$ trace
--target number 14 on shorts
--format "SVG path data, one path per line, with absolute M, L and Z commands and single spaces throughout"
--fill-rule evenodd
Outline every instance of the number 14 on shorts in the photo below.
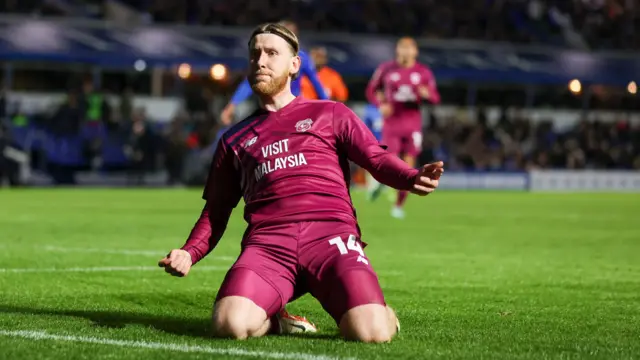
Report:
M 365 255 L 361 246 L 357 241 L 356 243 L 356 237 L 353 235 L 349 235 L 346 245 L 341 237 L 337 237 L 329 240 L 329 245 L 336 245 L 341 255 L 346 255 L 350 251 L 355 251 L 359 253 L 357 260 L 357 262 L 361 262 L 369 266 L 369 263 L 365 256 Z

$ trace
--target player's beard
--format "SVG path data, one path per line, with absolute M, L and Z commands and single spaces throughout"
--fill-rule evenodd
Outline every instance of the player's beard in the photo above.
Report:
M 288 71 L 276 77 L 272 77 L 269 81 L 258 81 L 256 78 L 252 79 L 251 86 L 252 90 L 259 96 L 272 96 L 277 94 L 282 91 L 286 87 L 289 75 Z

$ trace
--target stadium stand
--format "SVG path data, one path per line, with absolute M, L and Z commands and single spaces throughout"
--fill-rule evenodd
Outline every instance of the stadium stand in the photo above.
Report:
M 452 171 L 526 171 L 537 169 L 640 169 L 640 132 L 636 92 L 640 71 L 633 55 L 626 52 L 602 52 L 598 49 L 638 49 L 638 37 L 633 30 L 638 21 L 638 8 L 633 1 L 411 1 L 342 2 L 338 1 L 117 1 L 22 1 L 4 1 L 0 21 L 0 54 L 4 60 L 0 77 L 5 89 L 0 100 L 0 114 L 8 130 L 3 132 L 7 144 L 28 154 L 31 183 L 78 183 L 78 174 L 90 173 L 93 180 L 120 174 L 126 183 L 201 183 L 220 128 L 218 114 L 239 81 L 245 66 L 246 27 L 259 22 L 287 17 L 300 22 L 304 47 L 321 46 L 327 49 L 330 67 L 341 73 L 350 91 L 350 106 L 359 113 L 364 106 L 364 85 L 378 64 L 393 57 L 394 34 L 418 35 L 422 61 L 432 66 L 443 96 L 443 106 L 424 109 L 427 129 L 422 160 L 444 159 Z M 330 35 L 329 31 L 342 33 L 339 38 Z M 157 180 L 143 174 L 160 174 Z M 128 21 L 133 18 L 140 20 L 134 26 Z M 239 115 L 251 108 L 250 102 Z
M 109 18 L 113 13 L 108 9 L 116 3 L 120 8 L 138 13 L 147 21 L 159 23 L 174 23 L 225 26 L 248 26 L 260 22 L 283 18 L 291 18 L 297 21 L 303 30 L 379 34 L 402 34 L 432 38 L 504 41 L 523 43 L 537 43 L 596 49 L 638 49 L 640 38 L 634 30 L 640 25 L 640 10 L 636 2 L 631 0 L 596 1 L 592 0 L 487 0 L 456 0 L 444 2 L 429 0 L 420 0 L 349 2 L 337 0 L 288 0 L 266 1 L 243 0 L 230 2 L 217 0 L 120 0 L 67 0 L 63 1 L 11 0 L 0 5 L 2 12 L 26 13 L 44 15 L 65 15 Z
M 161 22 L 233 26 L 244 26 L 280 18 L 292 18 L 299 22 L 303 30 L 318 31 L 339 31 L 352 33 L 401 34 L 434 38 L 446 38 L 552 44 L 578 47 L 628 49 L 639 47 L 638 36 L 634 31 L 640 20 L 637 3 L 631 0 L 609 1 L 575 0 L 533 0 L 529 1 L 513 0 L 460 0 L 446 1 L 420 0 L 349 2 L 334 0 L 300 0 L 258 1 L 246 0 L 230 2 L 213 0 L 181 1 L 156 0 L 143 2 L 137 1 L 123 1 L 134 9 L 149 14 L 154 21 Z

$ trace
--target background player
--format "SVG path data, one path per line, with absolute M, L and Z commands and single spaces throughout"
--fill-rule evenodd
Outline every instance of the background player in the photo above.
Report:
M 323 47 L 315 47 L 310 50 L 310 55 L 315 66 L 319 81 L 324 88 L 325 92 L 330 99 L 341 102 L 346 102 L 348 99 L 348 89 L 342 77 L 338 72 L 327 65 L 328 61 L 327 50 Z M 306 77 L 301 77 L 301 95 L 306 99 L 320 99 L 312 82 Z
M 218 145 L 203 196 L 207 203 L 185 246 L 172 252 L 158 263 L 168 272 L 179 276 L 187 274 L 192 266 L 213 250 L 223 234 L 233 208 L 244 198 L 247 229 L 243 238 L 241 254 L 228 273 L 217 295 L 213 313 L 213 327 L 217 335 L 241 339 L 265 335 L 272 329 L 272 318 L 289 302 L 307 292 L 311 293 L 338 324 L 345 338 L 367 342 L 389 342 L 399 326 L 394 312 L 386 304 L 376 275 L 364 253 L 354 209 L 348 191 L 348 159 L 371 172 L 382 183 L 424 196 L 435 190 L 443 170 L 441 162 L 414 169 L 381 148 L 363 122 L 343 104 L 329 101 L 307 101 L 292 94 L 290 84 L 301 68 L 297 37 L 279 24 L 265 24 L 255 30 L 249 41 L 250 69 L 249 78 L 253 90 L 260 99 L 260 109 L 225 133 Z
M 418 48 L 414 38 L 404 37 L 397 42 L 396 51 L 396 59 L 382 64 L 377 68 L 368 85 L 366 91 L 368 101 L 378 107 L 384 118 L 383 135 L 383 143 L 388 146 L 388 151 L 400 156 L 412 167 L 416 167 L 416 159 L 422 149 L 422 117 L 420 104 L 427 101 L 433 104 L 440 104 L 440 96 L 437 90 L 435 78 L 428 67 L 417 62 Z M 404 217 L 403 205 L 406 199 L 407 193 L 399 190 L 396 203 L 392 210 L 392 216 L 399 218 Z
M 292 82 L 291 87 L 293 94 L 297 96 L 301 94 L 301 82 L 304 77 L 308 80 L 317 95 L 317 99 L 329 99 L 319 78 L 312 60 L 305 51 L 300 50 L 299 55 L 302 62 L 300 72 L 296 78 Z M 236 90 L 231 99 L 229 104 L 223 109 L 221 116 L 221 120 L 224 126 L 231 125 L 233 116 L 236 106 L 244 101 L 251 96 L 252 92 L 251 87 L 247 79 L 245 79 Z M 298 32 L 297 24 L 290 20 L 286 20 L 279 23 L 297 36 Z

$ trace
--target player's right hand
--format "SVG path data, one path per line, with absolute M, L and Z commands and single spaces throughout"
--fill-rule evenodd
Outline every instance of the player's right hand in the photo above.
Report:
M 391 105 L 391 104 L 386 103 L 382 103 L 379 107 L 379 110 L 382 116 L 385 118 L 389 117 L 392 113 L 393 109 Z
M 186 276 L 189 272 L 192 265 L 192 260 L 190 255 L 187 251 L 179 249 L 173 250 L 165 257 L 158 262 L 158 267 L 164 267 L 165 271 L 171 275 L 181 277 Z
M 421 97 L 428 100 L 430 97 L 430 93 L 429 89 L 425 86 L 424 85 L 418 87 L 418 92 Z
M 410 191 L 413 193 L 421 196 L 425 196 L 429 194 L 434 191 L 438 187 L 439 183 L 439 177 L 443 174 L 444 170 L 444 164 L 441 160 L 433 163 L 427 164 L 422 167 L 416 179 L 412 190 Z
M 234 116 L 235 106 L 231 103 L 229 103 L 223 110 L 221 114 L 221 121 L 225 126 L 229 126 L 232 122 L 233 114 Z

